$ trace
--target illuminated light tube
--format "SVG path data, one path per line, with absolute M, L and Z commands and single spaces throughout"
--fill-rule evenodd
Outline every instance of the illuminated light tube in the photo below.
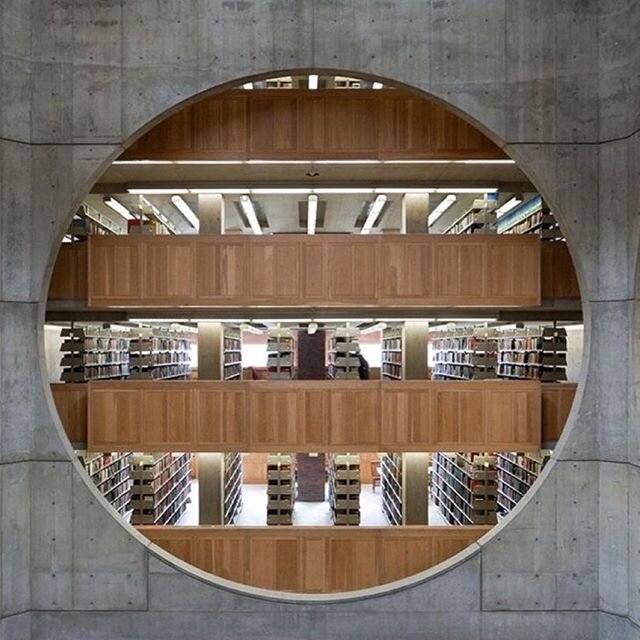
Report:
M 377 196 L 375 200 L 371 206 L 367 217 L 361 231 L 361 234 L 369 234 L 371 230 L 379 216 L 387 200 L 387 196 L 382 194 Z
M 241 165 L 245 163 L 245 161 L 239 160 L 177 160 L 172 163 L 178 165 Z
M 498 191 L 498 187 L 489 187 L 485 186 L 473 187 L 415 187 L 410 185 L 401 187 L 324 187 L 274 188 L 206 187 L 181 188 L 171 187 L 141 187 L 137 186 L 127 188 L 127 193 L 135 195 L 161 195 L 184 194 L 209 194 L 213 193 L 228 194 L 284 195 L 289 194 L 297 195 L 314 194 L 331 194 L 335 195 L 346 194 L 376 194 L 433 193 L 456 194 L 494 193 Z
M 319 78 L 317 74 L 312 74 L 308 76 L 308 89 L 311 90 L 317 90 L 318 88 L 318 84 Z
M 263 233 L 259 221 L 258 221 L 254 205 L 250 198 L 246 195 L 242 195 L 240 199 L 240 203 L 244 213 L 247 218 L 252 229 L 255 235 L 262 235 Z
M 383 88 L 383 84 L 379 82 L 373 82 L 372 87 L 375 90 L 379 90 Z
M 385 322 L 378 322 L 378 323 L 360 330 L 360 335 L 366 335 L 378 331 L 384 330 L 387 326 Z
M 262 335 L 264 331 L 250 324 L 244 323 L 243 322 L 240 326 L 241 330 L 249 332 L 256 335 Z
M 314 235 L 316 231 L 317 216 L 318 204 L 318 199 L 317 195 L 308 195 L 307 222 L 307 235 Z
M 200 228 L 200 223 L 199 219 L 183 198 L 179 195 L 174 195 L 171 197 L 171 201 L 185 218 L 191 226 L 195 228 L 198 232 Z
M 313 335 L 317 332 L 318 326 L 317 322 L 312 322 L 308 324 L 307 331 L 308 335 Z
M 127 208 L 123 205 L 119 201 L 112 197 L 104 197 L 104 204 L 111 208 L 113 210 L 127 220 L 134 220 L 135 218 Z
M 438 204 L 428 217 L 428 227 L 432 226 L 457 200 L 457 196 L 453 194 L 449 194 Z
M 498 208 L 495 212 L 498 218 L 507 213 L 523 202 L 523 198 L 520 196 L 514 196 L 505 203 Z
M 253 90 L 254 88 L 254 86 L 252 82 L 247 82 L 242 85 L 242 88 L 245 90 Z

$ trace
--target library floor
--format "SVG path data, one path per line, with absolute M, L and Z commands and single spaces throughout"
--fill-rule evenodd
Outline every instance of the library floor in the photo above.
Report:
M 241 526 L 266 526 L 266 518 L 267 502 L 266 485 L 243 485 L 243 507 L 235 524 Z M 294 512 L 294 525 L 303 526 L 332 526 L 331 512 L 328 502 L 308 502 L 296 501 Z M 380 490 L 373 491 L 372 485 L 363 485 L 360 496 L 361 526 L 384 526 L 388 523 L 382 511 L 382 504 Z M 182 526 L 198 526 L 198 481 L 192 481 L 191 499 L 184 514 L 177 523 Z M 429 525 L 447 525 L 437 508 L 430 504 L 429 509 Z

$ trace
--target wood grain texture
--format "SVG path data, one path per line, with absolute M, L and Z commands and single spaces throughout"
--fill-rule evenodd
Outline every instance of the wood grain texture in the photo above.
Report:
M 87 386 L 83 384 L 52 383 L 50 387 L 55 405 L 59 416 L 69 440 L 73 444 L 79 444 L 84 445 L 87 441 L 88 416 L 87 393 Z
M 567 243 L 562 242 L 541 242 L 541 277 L 542 297 L 548 299 L 556 298 L 563 299 L 580 299 L 580 290 L 577 275 Z
M 236 451 L 259 452 L 282 451 L 302 452 L 395 451 L 532 451 L 540 448 L 542 428 L 541 403 L 542 385 L 536 381 L 252 381 L 234 382 L 193 380 L 170 382 L 124 381 L 98 381 L 87 384 L 89 412 L 88 438 L 94 451 Z M 575 389 L 568 386 L 563 396 L 556 397 L 552 388 L 545 418 L 554 423 L 547 432 L 557 431 Z M 77 431 L 78 427 L 70 425 L 69 430 Z
M 448 236 L 436 235 L 359 237 L 328 234 L 324 236 L 238 237 L 176 236 L 95 236 L 90 239 L 88 289 L 90 306 L 125 306 L 134 307 L 180 305 L 204 307 L 239 305 L 303 306 L 320 305 L 328 307 L 357 306 L 369 307 L 398 305 L 409 306 L 532 307 L 541 303 L 540 240 L 532 236 Z
M 331 593 L 369 588 L 406 578 L 431 568 L 472 544 L 490 530 L 490 526 L 431 527 L 427 526 L 339 528 L 314 527 L 258 528 L 232 527 L 170 527 L 142 526 L 139 531 L 157 545 L 181 559 L 199 568 L 232 581 L 251 586 L 297 593 Z
M 77 243 L 67 243 L 61 244 L 50 281 L 48 296 L 48 300 L 86 300 L 88 283 L 87 277 L 88 261 L 88 245 L 85 241 Z
M 349 158 L 370 159 L 441 159 L 502 158 L 506 155 L 477 129 L 447 109 L 431 101 L 395 89 L 348 91 L 341 90 L 236 91 L 229 91 L 222 95 L 207 97 L 182 109 L 153 128 L 123 154 L 122 159 L 202 160 L 207 159 L 331 159 Z
M 577 389 L 577 384 L 573 383 L 542 383 L 542 442 L 546 444 L 551 444 L 557 442 L 561 435 L 565 425 L 574 401 Z

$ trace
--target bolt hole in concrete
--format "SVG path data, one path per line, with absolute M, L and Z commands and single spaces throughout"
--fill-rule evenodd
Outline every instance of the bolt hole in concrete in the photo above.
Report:
M 44 335 L 47 371 L 58 413 L 90 484 L 112 511 L 166 551 L 208 573 L 249 586 L 297 593 L 328 594 L 374 588 L 424 573 L 468 548 L 524 502 L 551 458 L 572 404 L 581 367 L 583 340 L 582 309 L 575 271 L 556 212 L 521 169 L 489 137 L 435 99 L 382 79 L 336 73 L 300 72 L 252 79 L 200 97 L 157 121 L 105 170 L 70 220 L 51 278 Z

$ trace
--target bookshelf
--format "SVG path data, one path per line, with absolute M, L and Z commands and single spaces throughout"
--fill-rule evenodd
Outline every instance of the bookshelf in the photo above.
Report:
M 432 501 L 439 509 L 445 520 L 452 525 L 476 525 L 495 524 L 497 520 L 497 473 L 495 456 L 482 453 L 435 453 L 432 460 L 430 493 Z
M 183 331 L 161 328 L 136 329 L 135 335 L 131 338 L 129 345 L 130 378 L 141 380 L 157 380 L 189 377 L 191 368 L 190 354 L 191 348 L 191 334 Z
M 390 525 L 400 525 L 404 524 L 403 492 L 403 455 L 400 453 L 385 453 L 381 456 L 380 473 L 380 481 L 383 512 Z
M 403 365 L 404 357 L 404 332 L 402 327 L 396 328 L 388 328 L 383 331 L 382 346 L 382 363 L 381 374 L 383 379 L 396 380 L 400 380 L 404 379 L 404 369 Z
M 225 326 L 223 336 L 222 380 L 242 380 L 242 342 L 240 330 Z
M 295 497 L 295 467 L 293 454 L 287 453 L 274 453 L 268 455 L 267 464 L 267 525 L 291 525 L 293 521 L 293 512 Z
M 549 460 L 552 453 L 550 450 L 542 450 L 535 453 L 497 453 L 498 508 L 501 515 L 506 515 L 516 506 L 537 479 Z
M 77 383 L 110 378 L 121 379 L 129 377 L 129 333 L 96 327 L 72 327 L 61 329 L 61 337 L 64 339 L 60 347 L 62 354 L 60 364 L 62 368 L 61 381 L 71 383 Z
M 294 379 L 295 353 L 295 346 L 293 334 L 290 329 L 277 327 L 268 329 L 267 352 L 268 379 Z
M 438 332 L 436 337 L 432 339 L 433 361 L 432 379 L 437 380 L 455 379 L 466 380 L 491 379 L 496 377 L 496 371 L 498 351 L 498 334 L 495 329 L 481 328 L 473 328 L 442 332 Z
M 536 196 L 499 218 L 497 224 L 497 231 L 501 234 L 538 234 L 542 240 L 553 241 L 563 241 L 564 237 L 555 218 L 540 196 Z
M 100 492 L 116 511 L 122 515 L 126 514 L 130 499 L 131 482 L 130 473 L 130 453 L 116 452 L 95 453 L 84 451 L 78 451 L 77 454 L 87 473 Z
M 484 200 L 481 200 L 483 206 L 473 206 L 469 209 L 444 231 L 445 234 L 454 235 L 466 235 L 478 233 L 495 233 L 496 216 L 495 211 L 489 208 Z
M 329 353 L 329 377 L 335 379 L 359 379 L 359 369 L 360 363 L 357 355 L 360 349 L 359 344 L 359 329 L 347 326 L 345 327 L 337 328 L 331 339 L 331 347 Z
M 223 503 L 224 507 L 223 520 L 224 525 L 234 524 L 242 508 L 242 489 L 243 477 L 242 454 L 238 453 L 224 453 L 223 478 Z
M 191 488 L 191 461 L 192 457 L 190 453 L 169 453 L 161 454 L 135 453 L 131 455 L 130 473 L 132 481 L 131 494 L 131 523 L 135 525 L 150 524 L 175 524 L 185 511 Z
M 329 468 L 329 498 L 334 524 L 344 526 L 360 524 L 360 456 L 356 454 L 331 454 Z
M 561 382 L 567 380 L 567 333 L 565 328 L 543 327 L 524 328 L 502 333 L 498 343 L 498 377 L 516 379 L 538 379 L 543 382 Z

